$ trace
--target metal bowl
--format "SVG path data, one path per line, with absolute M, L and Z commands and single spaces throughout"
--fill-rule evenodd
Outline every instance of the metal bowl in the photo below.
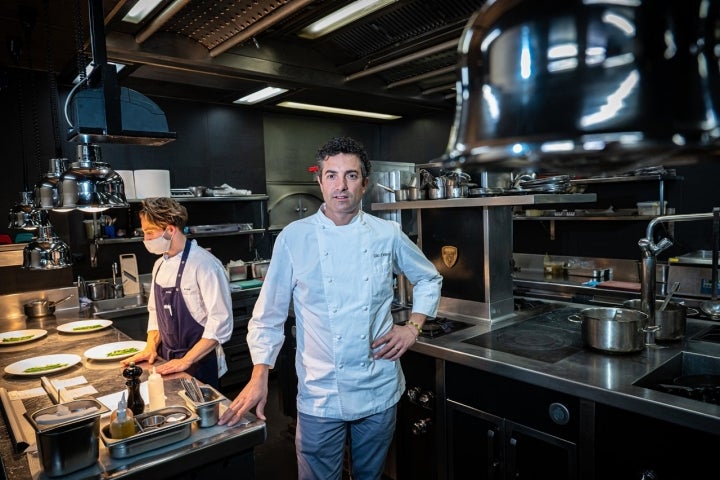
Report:
M 208 189 L 204 186 L 189 186 L 188 189 L 195 197 L 200 197 L 205 196 L 206 193 Z

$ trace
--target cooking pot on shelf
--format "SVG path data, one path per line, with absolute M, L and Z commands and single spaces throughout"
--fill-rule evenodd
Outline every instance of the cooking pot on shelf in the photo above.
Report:
M 582 338 L 585 345 L 593 349 L 608 353 L 627 353 L 641 351 L 645 346 L 645 334 L 653 330 L 657 330 L 657 326 L 647 326 L 648 315 L 638 310 L 624 308 L 602 307 L 585 308 L 577 315 L 571 315 L 567 318 L 572 322 L 582 324 Z
M 107 281 L 98 281 L 94 282 L 90 282 L 86 283 L 86 292 L 89 299 L 94 301 L 97 300 L 103 300 L 112 296 L 112 291 L 110 283 Z
M 27 317 L 40 317 L 52 315 L 54 314 L 56 306 L 57 305 L 73 297 L 72 294 L 56 301 L 50 301 L 46 299 L 36 299 L 24 304 L 24 312 Z
M 686 320 L 688 308 L 684 305 L 679 303 L 673 302 L 668 303 L 665 309 L 661 311 L 659 309 L 664 301 L 656 299 L 655 306 L 655 324 L 659 327 L 655 334 L 655 338 L 657 342 L 670 341 L 676 341 L 684 338 L 686 327 Z M 636 310 L 641 311 L 641 299 L 633 299 L 623 302 L 623 307 Z

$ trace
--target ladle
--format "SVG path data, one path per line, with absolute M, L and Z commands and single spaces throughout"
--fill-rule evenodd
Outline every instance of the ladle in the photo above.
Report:
M 717 301 L 718 264 L 718 258 L 720 247 L 720 207 L 713 207 L 712 245 L 711 284 L 711 300 L 703 302 L 700 306 L 701 310 L 707 315 L 713 319 L 720 318 L 720 302 Z
M 672 297 L 679 288 L 680 284 L 680 282 L 674 282 L 671 288 L 671 289 L 658 310 L 659 311 L 664 311 L 669 303 Z

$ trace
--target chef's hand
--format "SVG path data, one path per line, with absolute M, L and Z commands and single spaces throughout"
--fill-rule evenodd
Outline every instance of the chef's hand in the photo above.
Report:
M 255 414 L 260 420 L 266 420 L 264 413 L 264 409 L 267 402 L 268 392 L 268 387 L 269 365 L 258 364 L 254 366 L 252 375 L 250 380 L 243 389 L 232 402 L 230 406 L 219 419 L 218 424 L 232 426 L 241 421 L 246 413 L 255 406 L 257 406 Z
M 386 334 L 375 340 L 371 346 L 373 350 L 379 347 L 383 347 L 374 354 L 374 359 L 398 360 L 417 340 L 419 334 L 418 329 L 409 324 L 401 325 L 394 324 L 391 330 Z M 424 320 L 424 316 L 420 317 L 423 318 L 419 324 L 417 320 L 413 320 L 413 314 L 409 320 L 421 325 Z
M 163 375 L 185 371 L 192 366 L 193 363 L 188 361 L 183 358 L 168 360 L 167 362 L 157 366 L 155 368 L 156 373 Z
M 123 366 L 127 366 L 132 362 L 136 364 L 146 360 L 150 364 L 154 363 L 158 356 L 156 351 L 147 348 L 132 356 L 121 361 Z

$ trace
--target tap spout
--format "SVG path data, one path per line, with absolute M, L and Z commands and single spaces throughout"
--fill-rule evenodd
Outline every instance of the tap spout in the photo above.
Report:
M 654 230 L 659 224 L 668 223 L 694 221 L 712 219 L 713 215 L 711 211 L 710 213 L 683 214 L 659 216 L 650 221 L 646 230 L 646 237 L 639 240 L 638 245 L 642 253 L 641 272 L 641 310 L 648 315 L 648 322 L 650 326 L 656 326 L 655 317 L 656 285 L 655 271 L 657 264 L 657 255 L 668 248 L 672 245 L 672 241 L 667 238 L 663 238 L 655 244 L 654 239 Z

